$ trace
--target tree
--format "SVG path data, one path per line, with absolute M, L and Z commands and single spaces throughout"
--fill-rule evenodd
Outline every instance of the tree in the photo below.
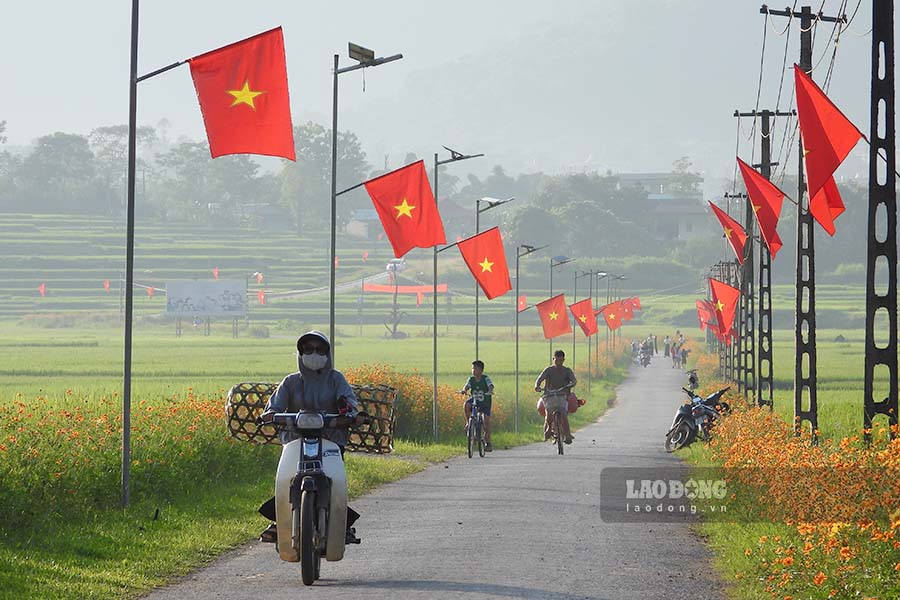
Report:
M 689 171 L 692 163 L 689 157 L 685 156 L 680 158 L 673 163 L 673 170 L 669 179 L 669 190 L 672 194 L 686 196 L 698 196 L 700 193 L 700 185 L 702 178 L 698 173 Z
M 205 222 L 212 220 L 226 220 L 232 222 L 240 222 L 249 210 L 247 205 L 264 203 L 273 199 L 271 182 L 265 186 L 258 175 L 259 165 L 248 155 L 225 156 L 212 160 L 206 142 L 181 142 L 163 154 L 157 155 L 157 164 L 163 169 L 160 182 L 157 190 L 168 216 L 172 218 Z
M 330 225 L 331 169 L 332 131 L 312 121 L 295 127 L 296 162 L 285 162 L 279 176 L 281 184 L 281 203 L 293 214 L 298 232 L 306 225 L 326 226 Z M 338 132 L 338 171 L 337 192 L 367 180 L 370 167 L 356 135 L 350 132 Z M 338 227 L 348 223 L 354 209 L 362 206 L 365 195 L 355 194 L 350 197 L 341 196 L 338 200 Z
M 23 197 L 32 209 L 66 213 L 79 212 L 104 212 L 106 208 L 102 198 L 98 198 L 98 187 L 95 180 L 96 162 L 87 139 L 80 135 L 57 132 L 37 139 L 35 148 L 24 160 L 19 171 Z
M 115 125 L 100 127 L 92 130 L 88 137 L 91 149 L 95 157 L 97 175 L 102 187 L 101 191 L 110 213 L 123 209 L 127 194 L 126 188 L 128 151 L 128 125 Z M 155 143 L 158 138 L 153 127 L 144 126 L 136 129 L 136 142 L 139 147 Z M 136 162 L 137 170 L 147 169 L 147 163 L 138 156 Z
M 510 240 L 517 244 L 528 244 L 536 246 L 553 244 L 554 248 L 560 236 L 561 231 L 557 217 L 543 207 L 526 205 L 520 207 L 513 211 L 508 227 Z
M 8 210 L 16 208 L 17 192 L 15 181 L 15 176 L 21 165 L 21 160 L 7 151 L 0 152 L 0 209 Z M 6 121 L 0 121 L 0 144 L 6 143 L 7 138 L 2 135 L 6 127 Z

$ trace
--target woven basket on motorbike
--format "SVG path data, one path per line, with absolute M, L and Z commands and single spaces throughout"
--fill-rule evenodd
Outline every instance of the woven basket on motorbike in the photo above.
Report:
M 256 418 L 261 415 L 270 396 L 275 390 L 278 384 L 243 382 L 234 386 L 229 390 L 225 410 L 228 430 L 231 436 L 239 440 L 257 444 L 280 444 L 275 427 L 271 425 L 256 425 Z
M 384 385 L 351 385 L 358 402 L 360 410 L 367 412 L 371 417 L 369 425 L 354 426 L 349 429 L 349 441 L 345 449 L 352 451 L 374 453 L 388 453 L 392 451 L 392 442 L 395 419 L 395 406 L 398 390 Z M 276 429 L 271 425 L 256 425 L 256 418 L 263 412 L 269 397 L 275 390 L 278 384 L 243 382 L 232 387 L 228 394 L 225 410 L 228 430 L 231 436 L 239 440 L 257 444 L 280 444 Z
M 398 391 L 394 388 L 384 385 L 372 385 L 364 386 L 352 385 L 360 410 L 367 412 L 370 416 L 370 424 L 351 427 L 349 431 L 349 441 L 346 447 L 348 450 L 372 453 L 388 453 L 392 451 L 392 440 L 395 421 L 395 407 Z

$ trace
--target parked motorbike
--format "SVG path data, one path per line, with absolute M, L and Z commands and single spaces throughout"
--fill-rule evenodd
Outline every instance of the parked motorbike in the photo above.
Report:
M 699 435 L 705 442 L 709 440 L 711 425 L 721 416 L 730 413 L 730 405 L 721 398 L 731 388 L 729 386 L 712 393 L 705 398 L 697 397 L 690 389 L 682 388 L 690 400 L 680 406 L 673 421 L 672 425 L 666 435 L 665 446 L 667 452 L 671 452 L 687 446 L 694 442 Z
M 365 422 L 369 415 L 362 413 L 354 417 L 317 411 L 302 411 L 295 413 L 275 413 L 271 420 L 277 427 L 292 427 L 300 432 L 301 437 L 284 445 L 277 470 L 275 487 L 277 540 L 276 549 L 282 561 L 301 563 L 301 579 L 305 585 L 312 585 L 319 576 L 322 556 L 328 561 L 338 561 L 343 558 L 346 539 L 347 503 L 347 479 L 340 447 L 322 436 L 325 428 L 347 428 L 353 423 Z

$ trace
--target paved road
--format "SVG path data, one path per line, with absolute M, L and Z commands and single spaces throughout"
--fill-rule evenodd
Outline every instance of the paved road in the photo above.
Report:
M 322 579 L 309 591 L 301 585 L 299 564 L 279 562 L 272 546 L 253 542 L 179 582 L 151 593 L 147 598 L 157 600 L 229 598 L 279 600 L 315 594 L 316 598 L 356 600 L 363 597 L 498 599 L 527 598 L 558 600 L 592 599 L 723 598 L 723 586 L 711 572 L 711 555 L 685 525 L 669 523 L 606 523 L 600 519 L 600 472 L 605 467 L 651 467 L 677 464 L 677 459 L 663 451 L 663 438 L 678 403 L 683 374 L 659 356 L 649 368 L 636 367 L 618 390 L 618 402 L 601 420 L 577 433 L 575 442 L 561 458 L 549 444 L 537 444 L 491 453 L 484 459 L 455 459 L 384 487 L 352 503 L 364 515 L 358 526 L 363 545 L 350 547 L 341 563 L 322 562 Z

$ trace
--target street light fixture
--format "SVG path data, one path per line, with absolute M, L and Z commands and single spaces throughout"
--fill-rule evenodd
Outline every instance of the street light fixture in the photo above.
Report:
M 560 255 L 550 258 L 549 277 L 549 297 L 553 298 L 553 269 L 573 261 L 576 259 Z M 552 350 L 553 343 L 551 338 L 550 343 L 550 356 L 552 360 L 553 348 Z
M 484 197 L 476 200 L 476 235 L 480 233 L 480 214 L 514 200 L 515 198 L 511 197 L 507 199 L 503 200 L 488 197 Z M 480 287 L 476 281 L 475 288 L 475 358 L 479 359 L 479 307 Z M 483 208 L 481 206 L 482 201 L 488 205 Z
M 452 244 L 440 249 L 435 246 L 433 250 L 433 325 L 432 329 L 433 341 L 433 436 L 435 443 L 438 439 L 437 364 L 437 256 L 439 252 L 457 245 Z M 438 159 L 438 154 L 434 153 L 434 167 L 433 176 L 434 196 L 436 207 L 439 201 L 438 182 L 439 166 L 460 161 L 485 156 L 482 154 L 466 155 L 444 146 L 442 146 L 452 154 L 450 158 L 442 161 Z
M 620 294 L 619 286 L 618 282 L 625 280 L 628 278 L 623 274 L 611 276 L 608 280 L 608 284 L 607 303 L 611 302 L 609 282 L 611 280 L 617 282 L 613 284 L 612 295 L 614 297 Z M 621 337 L 621 327 L 612 332 L 612 347 L 615 348 L 615 337 Z
M 386 57 L 375 58 L 374 51 L 349 42 L 348 47 L 349 58 L 357 61 L 357 64 L 339 69 L 339 54 L 334 54 L 333 87 L 332 141 L 331 206 L 330 272 L 330 282 L 329 335 L 331 343 L 332 363 L 334 365 L 336 344 L 335 335 L 335 287 L 336 269 L 335 265 L 336 247 L 336 226 L 337 186 L 337 137 L 338 125 L 337 118 L 338 96 L 338 76 L 344 73 L 392 62 L 403 58 L 402 54 L 397 54 Z
M 599 304 L 596 296 L 599 296 L 600 290 L 599 288 L 600 284 L 600 280 L 609 276 L 609 273 L 603 271 L 599 271 L 594 273 L 596 277 L 596 285 L 593 289 L 592 296 L 593 299 L 592 306 L 596 306 Z M 599 366 L 599 340 L 598 338 L 594 345 L 594 350 L 595 360 Z M 608 334 L 608 327 L 605 328 Z M 604 323 L 605 325 L 605 318 Z
M 578 301 L 577 294 L 577 287 L 578 279 L 586 276 L 591 277 L 590 282 L 592 292 L 592 287 L 594 271 L 586 271 L 578 275 L 577 268 L 574 272 L 574 289 L 572 302 L 575 303 Z M 576 328 L 573 327 L 572 335 L 573 333 L 572 354 L 570 364 L 574 372 L 575 366 L 576 334 Z M 589 362 L 588 380 L 590 380 L 590 364 Z M 589 350 L 589 361 L 590 359 L 590 348 Z M 590 338 L 587 339 L 590 345 Z
M 517 248 L 516 264 L 515 317 L 515 409 L 514 413 L 515 433 L 518 434 L 519 428 L 519 313 L 521 312 L 518 305 L 520 287 L 519 284 L 519 259 L 532 253 L 547 247 L 547 246 L 536 247 L 526 244 L 520 244 Z M 527 305 L 522 311 L 527 310 Z

